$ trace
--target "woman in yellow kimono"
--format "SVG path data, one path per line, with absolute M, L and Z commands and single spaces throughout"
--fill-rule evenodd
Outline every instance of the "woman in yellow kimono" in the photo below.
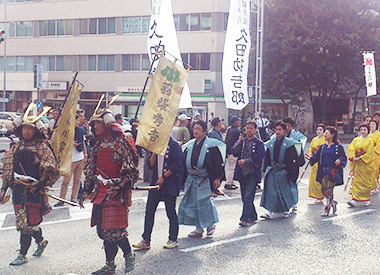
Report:
M 352 196 L 352 200 L 349 202 L 347 202 L 349 206 L 354 207 L 357 201 L 364 201 L 363 205 L 367 206 L 370 205 L 370 194 L 372 186 L 372 173 L 374 173 L 376 166 L 374 150 L 374 145 L 373 141 L 369 135 L 370 129 L 369 125 L 365 124 L 361 124 L 359 127 L 360 136 L 353 139 L 348 148 L 350 164 L 350 174 L 353 174 L 353 181 L 351 186 L 349 192 Z
M 316 199 L 315 203 L 322 203 L 324 196 L 321 191 L 321 187 L 320 183 L 316 181 L 317 174 L 318 168 L 318 162 L 315 163 L 315 164 L 311 166 L 310 170 L 309 183 L 309 197 L 314 198 Z M 326 142 L 324 135 L 325 128 L 325 124 L 318 124 L 316 128 L 316 130 L 317 136 L 312 139 L 311 142 L 309 149 L 309 155 L 314 155 L 318 150 L 320 146 Z
M 376 129 L 378 129 L 378 123 L 376 120 L 372 120 L 369 124 L 370 128 L 370 135 L 374 143 L 375 158 L 376 162 L 376 166 L 375 170 L 372 174 L 372 184 L 371 195 L 378 193 L 380 191 L 376 188 L 378 187 L 378 182 L 380 163 L 380 132 Z

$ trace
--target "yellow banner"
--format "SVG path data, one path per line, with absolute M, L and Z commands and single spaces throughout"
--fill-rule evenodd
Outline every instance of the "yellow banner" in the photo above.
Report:
M 71 164 L 73 147 L 74 143 L 75 125 L 75 120 L 78 100 L 84 85 L 79 84 L 79 82 L 75 81 L 65 104 L 61 113 L 59 120 L 53 136 L 52 146 L 55 153 L 57 157 L 60 168 L 60 175 L 65 176 L 70 175 L 71 171 Z
M 180 98 L 188 76 L 188 72 L 183 68 L 164 57 L 161 57 L 152 81 L 146 100 L 142 116 L 139 125 L 136 144 L 148 150 L 160 155 L 164 155 L 166 151 L 168 143 L 173 126 L 175 118 L 177 115 Z

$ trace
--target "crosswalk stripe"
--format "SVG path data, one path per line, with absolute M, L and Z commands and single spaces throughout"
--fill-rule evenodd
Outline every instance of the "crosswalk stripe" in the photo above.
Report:
M 181 249 L 178 251 L 186 253 L 195 251 L 203 249 L 217 246 L 234 242 L 240 241 L 246 239 L 252 238 L 260 236 L 265 235 L 264 233 L 253 233 L 255 234 L 251 234 L 237 237 L 224 240 L 217 241 L 210 243 L 202 245 Z

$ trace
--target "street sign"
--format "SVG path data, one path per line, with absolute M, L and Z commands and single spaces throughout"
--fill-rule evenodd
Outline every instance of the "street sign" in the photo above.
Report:
M 43 69 L 42 64 L 35 64 L 34 67 L 34 88 L 42 88 L 43 82 L 42 78 L 43 76 Z
M 37 102 L 37 107 L 38 109 L 42 109 L 43 105 L 44 104 L 40 101 Z
M 8 103 L 9 102 L 9 98 L 0 98 L 0 103 Z

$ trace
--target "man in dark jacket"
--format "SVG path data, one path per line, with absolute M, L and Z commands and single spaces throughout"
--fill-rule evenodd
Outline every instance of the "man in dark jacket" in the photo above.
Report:
M 153 153 L 147 159 L 148 165 L 153 171 L 151 182 L 151 186 L 158 185 L 160 186 L 159 190 L 155 189 L 150 190 L 146 206 L 144 229 L 143 238 L 141 242 L 133 245 L 133 247 L 139 250 L 150 249 L 151 234 L 153 229 L 155 212 L 160 201 L 164 201 L 167 215 L 169 219 L 169 240 L 163 247 L 170 249 L 178 246 L 178 241 L 177 239 L 179 227 L 178 222 L 178 218 L 175 207 L 176 207 L 176 199 L 179 194 L 180 189 L 183 179 L 183 158 L 182 151 L 178 143 L 170 137 L 170 138 L 166 153 L 163 159 L 163 168 L 159 170 L 159 159 L 160 157 Z
M 230 118 L 230 122 L 231 126 L 228 130 L 225 142 L 227 146 L 227 163 L 225 169 L 226 179 L 225 188 L 228 189 L 235 189 L 238 187 L 237 186 L 233 184 L 233 177 L 236 164 L 237 158 L 233 156 L 232 148 L 235 143 L 239 138 L 241 131 L 237 128 L 241 125 L 240 124 L 241 119 L 235 115 Z
M 242 133 L 233 147 L 233 155 L 238 158 L 237 164 L 235 170 L 235 174 L 234 179 L 239 181 L 241 189 L 241 194 L 243 205 L 243 210 L 239 225 L 243 226 L 247 226 L 247 223 L 257 221 L 257 213 L 253 202 L 254 200 L 257 184 L 261 182 L 261 169 L 263 160 L 265 153 L 263 142 L 255 137 L 257 126 L 256 122 L 252 121 L 248 121 L 245 126 L 246 130 L 246 139 Z

